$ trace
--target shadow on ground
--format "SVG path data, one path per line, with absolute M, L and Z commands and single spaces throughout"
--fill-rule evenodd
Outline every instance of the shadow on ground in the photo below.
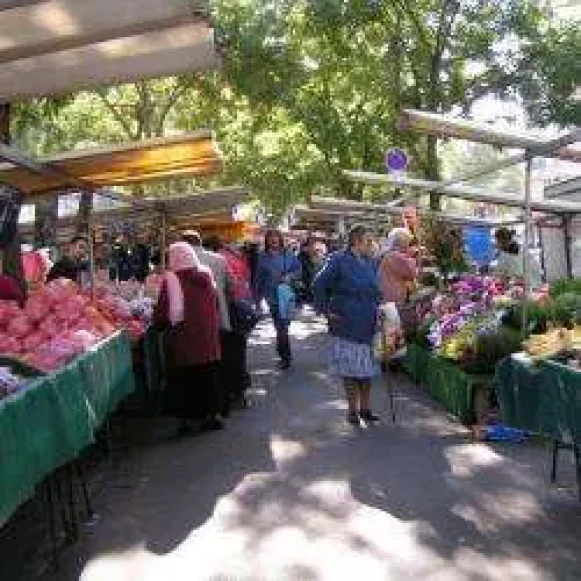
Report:
M 573 495 L 573 479 L 565 492 L 548 487 L 544 467 L 546 456 L 544 449 L 492 447 L 470 441 L 466 430 L 449 418 L 403 377 L 395 378 L 397 425 L 387 421 L 373 428 L 352 429 L 344 423 L 345 406 L 338 386 L 325 374 L 324 329 L 318 321 L 310 319 L 295 326 L 296 368 L 287 374 L 276 372 L 271 328 L 262 324 L 252 341 L 254 382 L 251 409 L 236 415 L 225 432 L 177 441 L 163 439 L 134 453 L 97 498 L 100 519 L 78 544 L 65 553 L 59 580 L 81 578 L 85 581 L 172 579 L 301 580 L 378 579 L 485 580 L 580 579 L 581 507 Z M 389 419 L 388 400 L 380 384 L 374 395 L 377 408 Z

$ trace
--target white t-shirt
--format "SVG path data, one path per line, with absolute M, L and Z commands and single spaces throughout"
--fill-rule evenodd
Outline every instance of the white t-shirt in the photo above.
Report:
M 522 250 L 517 254 L 513 254 L 501 251 L 500 250 L 499 255 L 494 272 L 497 275 L 506 278 L 524 278 L 524 268 Z M 537 288 L 543 284 L 541 269 L 536 257 L 529 249 L 529 270 L 528 285 L 532 288 Z

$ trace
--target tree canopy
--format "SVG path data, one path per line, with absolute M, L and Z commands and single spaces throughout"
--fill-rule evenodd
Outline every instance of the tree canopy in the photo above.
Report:
M 17 105 L 13 117 L 13 138 L 27 150 L 39 154 L 91 144 L 163 135 L 173 131 L 206 127 L 215 129 L 227 162 L 220 183 L 247 183 L 271 210 L 279 211 L 315 192 L 358 198 L 373 194 L 342 179 L 342 168 L 382 171 L 384 150 L 392 146 L 404 147 L 412 156 L 411 172 L 434 179 L 440 176 L 441 160 L 435 139 L 400 131 L 397 124 L 398 113 L 404 106 L 443 113 L 469 111 L 475 101 L 487 95 L 520 99 L 536 123 L 576 124 L 581 120 L 579 103 L 571 97 L 581 74 L 581 39 L 578 25 L 552 22 L 548 11 L 532 0 L 297 0 L 292 2 L 263 0 L 215 0 L 213 7 L 219 42 L 224 46 L 224 65 L 219 73 L 149 81 L 70 96 L 54 101 L 45 99 Z M 153 188 L 160 192 L 208 184 L 182 181 Z

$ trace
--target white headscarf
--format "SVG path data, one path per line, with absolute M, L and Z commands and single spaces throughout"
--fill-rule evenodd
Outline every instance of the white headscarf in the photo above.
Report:
M 191 246 L 185 242 L 179 242 L 172 244 L 169 248 L 169 270 L 166 272 L 165 279 L 167 285 L 169 304 L 169 318 L 172 325 L 176 325 L 183 322 L 185 310 L 183 290 L 179 279 L 175 273 L 179 271 L 191 269 L 200 270 L 201 266 L 198 258 Z

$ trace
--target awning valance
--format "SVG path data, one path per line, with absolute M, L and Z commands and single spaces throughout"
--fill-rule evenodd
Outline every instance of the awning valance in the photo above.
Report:
M 222 155 L 210 131 L 199 131 L 176 137 L 151 139 L 100 148 L 75 151 L 42 158 L 37 161 L 48 170 L 37 173 L 9 164 L 0 164 L 0 182 L 10 184 L 29 196 L 81 187 L 97 188 L 109 186 L 135 184 L 164 179 L 186 177 L 209 176 L 220 171 L 222 164 Z

